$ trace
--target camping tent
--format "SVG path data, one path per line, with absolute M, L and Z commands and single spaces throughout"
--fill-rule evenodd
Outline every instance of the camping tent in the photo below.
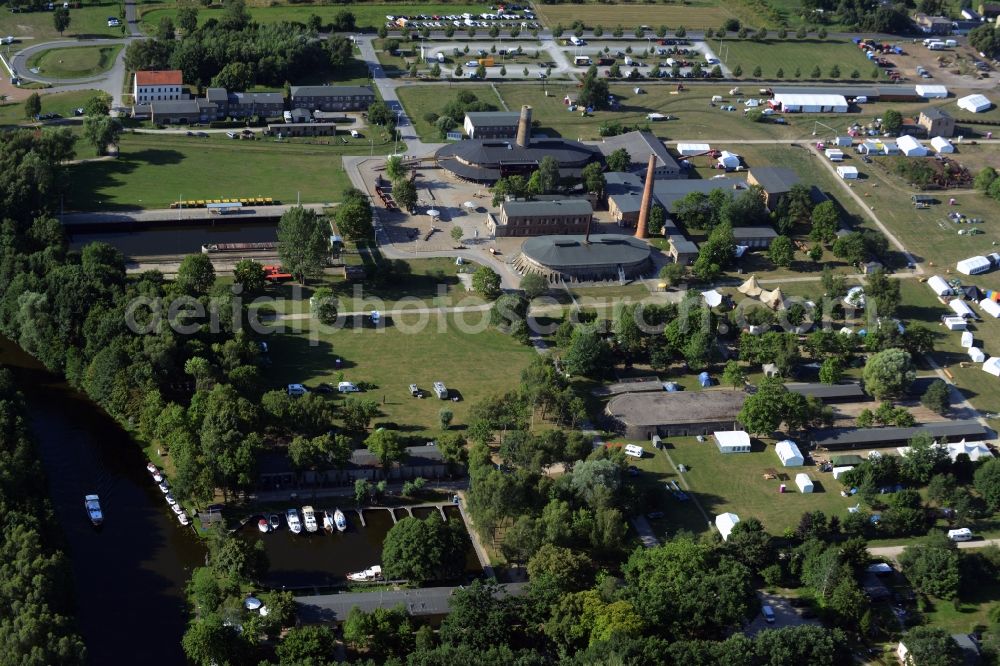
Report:
M 838 162 L 843 161 L 844 157 L 844 153 L 840 150 L 835 148 L 825 149 L 825 155 L 830 161 L 834 162 Z
M 958 330 L 963 331 L 967 329 L 967 323 L 963 317 L 948 316 L 944 317 L 943 321 L 947 328 L 952 331 Z
M 773 363 L 767 363 L 762 366 L 762 370 L 765 377 L 776 377 L 780 375 L 780 371 L 777 365 Z
M 954 463 L 959 455 L 966 454 L 973 463 L 983 458 L 989 458 L 994 456 L 986 445 L 980 442 L 968 443 L 963 439 L 960 443 L 950 443 L 946 445 L 949 456 Z
M 999 304 L 991 299 L 984 299 L 979 301 L 979 305 L 982 310 L 988 314 L 996 318 L 1000 318 L 1000 304 Z
M 948 139 L 944 137 L 938 136 L 931 139 L 931 144 L 937 153 L 954 153 L 954 147 Z
M 949 302 L 949 307 L 958 315 L 965 318 L 976 318 L 975 313 L 967 303 L 961 300 L 956 299 Z
M 1000 357 L 992 357 L 987 361 L 983 364 L 982 369 L 992 375 L 1000 377 Z
M 966 349 L 971 348 L 974 344 L 974 337 L 971 331 L 964 331 L 961 336 L 961 346 Z
M 853 180 L 858 178 L 858 171 L 857 167 L 851 166 L 837 166 L 837 173 L 841 178 L 846 180 L 849 179 Z
M 718 161 L 719 166 L 726 169 L 734 169 L 741 164 L 740 156 L 728 151 L 722 151 Z
M 723 298 L 722 294 L 713 289 L 713 290 L 702 292 L 701 295 L 705 302 L 710 307 L 715 307 L 721 305 Z
M 732 530 L 738 522 L 740 522 L 738 515 L 731 513 L 724 513 L 716 516 L 715 520 L 715 524 L 724 541 L 727 540 Z
M 710 375 L 704 371 L 699 374 L 698 379 L 699 383 L 701 387 L 709 387 L 712 385 Z
M 844 466 L 839 467 L 834 467 L 832 470 L 833 478 L 838 479 L 844 474 L 852 470 L 854 467 Z
M 683 156 L 691 156 L 703 154 L 709 152 L 711 149 L 709 144 L 705 143 L 679 143 L 677 146 L 678 153 Z
M 974 256 L 958 262 L 955 269 L 960 273 L 967 275 L 972 275 L 986 272 L 992 269 L 992 265 L 989 259 L 983 256 Z
M 755 275 L 751 275 L 744 283 L 737 288 L 739 292 L 751 297 L 758 297 L 763 291 L 759 285 Z
M 946 98 L 948 95 L 948 91 L 946 87 L 942 85 L 930 84 L 919 84 L 914 87 L 914 89 L 917 95 L 924 99 L 939 98 Z
M 986 111 L 990 109 L 992 104 L 988 98 L 981 94 L 973 94 L 961 98 L 957 100 L 957 105 L 962 109 L 974 113 L 978 113 Z
M 814 485 L 807 473 L 798 473 L 795 478 L 795 482 L 801 493 L 812 493 L 814 489 Z
M 778 309 L 783 307 L 784 305 L 785 298 L 780 288 L 780 286 L 772 291 L 762 291 L 759 298 L 763 303 L 772 309 Z
M 970 357 L 973 362 L 981 363 L 986 360 L 986 356 L 982 349 L 978 347 L 973 346 L 968 349 L 968 353 Z
M 952 290 L 948 283 L 944 279 L 936 275 L 928 278 L 927 285 L 939 296 L 946 296 L 951 294 Z
M 917 139 L 909 135 L 903 135 L 897 139 L 897 145 L 904 155 L 910 157 L 922 157 L 927 155 L 928 151 Z
M 866 301 L 863 287 L 859 286 L 856 286 L 849 289 L 843 300 L 844 304 L 854 307 L 863 309 L 866 305 Z
M 744 431 L 717 431 L 712 434 L 721 453 L 749 452 L 751 448 L 749 434 Z
M 804 460 L 802 455 L 795 442 L 788 440 L 784 440 L 777 443 L 775 447 L 775 451 L 782 463 L 784 467 L 798 467 L 804 465 Z

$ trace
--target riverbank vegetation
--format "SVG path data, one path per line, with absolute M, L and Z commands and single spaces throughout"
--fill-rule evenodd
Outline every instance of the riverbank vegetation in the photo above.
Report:
M 4 610 L 0 615 L 0 631 L 4 637 L 3 663 L 39 666 L 56 663 L 69 665 L 85 663 L 86 649 L 75 627 L 69 560 L 59 548 L 61 537 L 53 527 L 52 510 L 45 494 L 46 484 L 27 425 L 26 407 L 9 370 L 0 368 L 0 501 L 4 526 L 0 534 L 0 605 Z

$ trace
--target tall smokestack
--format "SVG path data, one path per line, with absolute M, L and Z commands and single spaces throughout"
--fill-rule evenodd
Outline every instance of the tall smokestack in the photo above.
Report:
M 523 105 L 521 109 L 516 136 L 516 144 L 522 147 L 527 147 L 531 136 L 532 107 L 528 105 Z
M 635 238 L 645 240 L 647 236 L 646 230 L 651 206 L 654 175 L 657 157 L 652 153 L 649 158 L 643 195 L 641 203 Z

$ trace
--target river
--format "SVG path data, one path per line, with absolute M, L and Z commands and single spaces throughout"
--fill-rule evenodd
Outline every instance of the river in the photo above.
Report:
M 128 258 L 147 258 L 200 253 L 202 244 L 219 243 L 277 241 L 277 224 L 273 219 L 268 222 L 208 225 L 181 225 L 142 227 L 132 230 L 72 232 L 68 233 L 71 249 L 78 249 L 91 242 L 105 242 L 119 249 Z
M 89 400 L 75 392 L 9 341 L 0 337 L 0 363 L 14 369 L 28 402 L 30 423 L 36 437 L 56 516 L 66 540 L 67 554 L 71 560 L 80 629 L 92 664 L 136 663 L 177 665 L 185 662 L 180 642 L 188 618 L 182 591 L 192 569 L 204 562 L 205 549 L 191 530 L 179 526 L 145 469 L 145 457 L 126 432 Z M 84 494 L 99 493 L 106 521 L 98 531 L 91 527 L 83 507 Z

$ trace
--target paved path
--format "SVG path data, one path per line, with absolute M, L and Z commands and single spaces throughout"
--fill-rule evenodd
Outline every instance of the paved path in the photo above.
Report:
M 638 533 L 642 543 L 645 548 L 653 548 L 661 545 L 658 539 L 655 535 L 646 517 L 641 515 L 629 518 Z
M 881 557 L 896 560 L 906 546 L 885 546 L 883 547 L 869 547 L 868 550 L 873 557 Z M 973 541 L 959 542 L 956 544 L 959 549 L 975 549 L 993 545 L 994 546 L 1000 546 L 1000 539 L 982 539 Z

